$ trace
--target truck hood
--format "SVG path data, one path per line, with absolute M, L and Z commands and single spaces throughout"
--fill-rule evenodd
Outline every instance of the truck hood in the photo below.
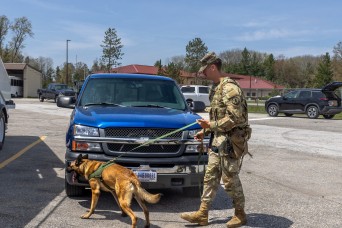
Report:
M 186 111 L 172 109 L 137 107 L 122 107 L 94 106 L 82 107 L 75 107 L 74 114 L 74 123 L 87 126 L 103 128 L 114 127 L 123 127 L 127 128 L 131 127 L 138 128 L 166 128 L 175 129 L 183 127 L 196 121 L 196 119 L 201 119 L 200 115 Z M 198 124 L 196 124 L 188 128 L 189 130 L 201 128 Z

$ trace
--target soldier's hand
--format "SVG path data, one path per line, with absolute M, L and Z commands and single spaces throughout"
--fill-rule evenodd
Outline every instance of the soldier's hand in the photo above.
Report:
M 204 119 L 198 119 L 196 120 L 199 125 L 203 128 L 209 128 L 210 126 L 210 125 L 209 121 L 208 121 Z
M 204 135 L 203 131 L 199 131 L 201 132 L 196 133 L 194 137 L 195 140 L 201 142 L 203 141 Z

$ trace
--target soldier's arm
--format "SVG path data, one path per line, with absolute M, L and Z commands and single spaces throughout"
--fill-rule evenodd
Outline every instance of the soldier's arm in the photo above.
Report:
M 247 121 L 245 116 L 244 113 L 245 112 L 241 94 L 242 92 L 240 88 L 234 84 L 230 83 L 225 83 L 227 84 L 223 85 L 222 92 L 222 96 L 223 102 L 226 106 L 226 112 L 224 118 L 221 119 L 217 121 L 211 121 L 210 124 L 210 130 L 213 131 L 217 130 L 220 131 L 228 131 L 232 129 L 238 125 L 245 123 Z

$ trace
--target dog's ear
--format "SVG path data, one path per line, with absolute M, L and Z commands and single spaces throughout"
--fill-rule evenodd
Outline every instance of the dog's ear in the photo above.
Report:
M 77 165 L 77 166 L 81 163 L 82 159 L 82 154 L 79 154 L 77 158 L 76 157 L 75 165 Z
M 84 159 L 88 159 L 88 154 L 86 154 L 81 157 Z

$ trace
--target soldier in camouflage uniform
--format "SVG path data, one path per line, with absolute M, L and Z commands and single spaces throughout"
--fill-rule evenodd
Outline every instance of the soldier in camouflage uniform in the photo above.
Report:
M 199 141 L 203 140 L 204 135 L 211 134 L 212 139 L 208 153 L 209 159 L 204 178 L 204 187 L 199 211 L 189 213 L 182 213 L 180 217 L 192 223 L 196 223 L 200 225 L 208 225 L 208 210 L 216 194 L 221 178 L 224 185 L 224 189 L 233 200 L 233 205 L 235 209 L 235 213 L 231 220 L 227 222 L 227 227 L 238 227 L 247 223 L 246 215 L 244 211 L 245 199 L 242 186 L 238 175 L 240 169 L 243 156 L 248 152 L 247 142 L 251 134 L 251 130 L 248 124 L 248 116 L 246 99 L 238 83 L 222 74 L 221 69 L 222 64 L 221 59 L 216 56 L 214 52 L 210 52 L 201 59 L 202 66 L 200 70 L 208 79 L 213 81 L 213 85 L 209 95 L 210 103 L 209 114 L 210 120 L 208 121 L 203 119 L 197 120 L 203 129 L 194 138 Z

